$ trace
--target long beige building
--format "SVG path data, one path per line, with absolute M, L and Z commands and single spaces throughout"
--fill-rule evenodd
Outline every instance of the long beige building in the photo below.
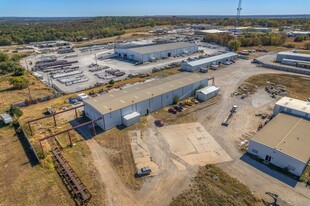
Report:
M 140 117 L 150 113 L 168 105 L 173 104 L 175 97 L 183 99 L 195 94 L 196 91 L 199 87 L 208 85 L 208 76 L 205 74 L 196 74 L 184 72 L 178 74 L 152 81 L 114 92 L 107 93 L 94 98 L 91 98 L 84 101 L 86 116 L 93 120 L 103 117 L 102 119 L 96 122 L 104 131 L 120 125 L 129 126 L 139 121 Z

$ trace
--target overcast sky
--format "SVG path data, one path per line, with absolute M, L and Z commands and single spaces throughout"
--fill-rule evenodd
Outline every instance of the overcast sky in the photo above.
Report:
M 117 1 L 109 0 L 0 0 L 0 16 L 5 17 L 13 16 L 18 17 L 72 17 L 95 16 L 130 16 L 153 15 L 235 15 L 238 2 L 238 0 L 115 0 Z M 265 15 L 288 14 L 310 14 L 310 0 L 243 0 L 242 5 L 242 15 Z

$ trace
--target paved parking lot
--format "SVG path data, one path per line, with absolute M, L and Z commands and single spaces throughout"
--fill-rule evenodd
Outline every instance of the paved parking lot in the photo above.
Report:
M 37 71 L 38 74 L 43 76 L 43 80 L 46 84 L 51 85 L 53 84 L 55 88 L 63 92 L 68 93 L 79 91 L 95 86 L 96 83 L 108 83 L 110 80 L 110 78 L 103 79 L 98 77 L 96 74 L 102 73 L 103 75 L 107 74 L 103 70 L 94 72 L 88 71 L 90 70 L 89 65 L 92 64 L 98 64 L 99 66 L 106 67 L 106 66 L 112 69 L 117 69 L 126 74 L 120 77 L 112 77 L 115 81 L 127 78 L 128 74 L 135 74 L 152 72 L 152 69 L 155 67 L 159 68 L 168 65 L 172 63 L 180 62 L 190 57 L 198 57 L 202 53 L 197 53 L 185 56 L 176 57 L 172 57 L 164 60 L 160 60 L 153 62 L 148 62 L 141 65 L 135 65 L 134 62 L 127 61 L 119 58 L 115 58 L 102 60 L 95 60 L 100 56 L 114 53 L 113 49 L 97 47 L 101 49 L 93 50 L 88 50 L 84 52 L 81 52 L 80 48 L 76 48 L 74 53 L 62 54 L 57 54 L 56 52 L 42 55 L 32 56 L 27 58 L 21 62 L 22 65 L 30 70 L 37 61 L 39 61 L 42 56 L 53 56 L 57 57 L 57 60 L 78 61 L 78 63 L 71 64 L 74 66 L 79 66 L 78 70 L 84 73 L 74 76 L 70 76 L 70 78 L 74 77 L 79 78 L 85 78 L 86 81 L 69 85 L 64 84 L 56 79 L 51 78 L 48 72 Z M 202 43 L 196 42 L 199 43 L 199 50 L 203 50 L 205 54 L 210 55 L 214 55 L 225 51 L 225 47 L 211 45 L 211 44 Z M 133 43 L 142 45 L 145 44 L 152 43 L 152 39 L 141 39 L 130 42 Z M 69 77 L 65 77 L 61 79 L 69 80 Z M 66 56 L 73 56 L 75 57 L 66 58 Z M 32 65 L 29 63 L 32 62 Z

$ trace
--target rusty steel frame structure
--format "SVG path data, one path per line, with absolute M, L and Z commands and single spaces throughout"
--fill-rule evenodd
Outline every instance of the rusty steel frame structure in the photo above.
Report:
M 53 158 L 56 170 L 63 181 L 66 187 L 75 201 L 77 205 L 85 205 L 88 203 L 92 196 L 89 191 L 86 187 L 78 177 L 71 167 L 68 162 L 63 156 L 58 148 L 56 148 L 52 150 L 52 152 Z
M 94 120 L 89 121 L 73 127 L 57 133 L 47 136 L 43 138 L 39 139 L 40 144 L 43 155 L 45 156 L 44 150 L 42 145 L 42 141 L 47 140 L 49 139 L 65 133 L 69 134 L 68 135 L 69 140 L 70 142 L 70 146 L 74 145 L 72 143 L 72 139 L 70 133 L 71 130 L 74 130 L 87 125 L 89 124 L 93 124 L 92 125 L 93 134 L 96 136 L 95 122 L 102 119 L 102 117 L 100 117 Z
M 75 115 L 76 119 L 78 117 L 77 110 L 79 108 L 84 107 L 84 105 L 79 105 L 81 106 L 74 107 L 69 109 L 54 113 L 51 114 L 46 116 L 34 119 L 27 122 L 28 126 L 30 130 L 31 135 L 33 135 L 33 133 L 30 123 L 38 121 L 46 118 L 53 117 L 55 127 L 56 125 L 57 127 L 56 116 L 56 115 L 67 112 L 73 110 L 75 110 Z

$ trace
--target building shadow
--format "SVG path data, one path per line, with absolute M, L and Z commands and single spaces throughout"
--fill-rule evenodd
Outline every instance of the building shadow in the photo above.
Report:
M 40 162 L 38 157 L 32 146 L 32 144 L 31 146 L 28 140 L 27 142 L 27 137 L 25 135 L 22 131 L 17 130 L 17 128 L 15 128 L 16 134 L 19 141 L 28 159 L 28 161 L 32 167 L 33 167 L 39 164 Z
M 91 123 L 86 125 L 85 125 L 75 129 L 75 131 L 76 131 L 82 136 L 84 140 L 89 140 L 96 136 L 95 135 L 93 131 L 92 125 Z M 69 122 L 72 127 L 75 127 L 87 122 L 92 121 L 86 117 L 82 117 L 73 120 Z M 95 127 L 96 135 L 100 134 L 104 132 L 100 127 L 95 124 L 94 123 Z
M 241 160 L 249 165 L 274 178 L 292 187 L 294 187 L 297 185 L 298 181 L 284 174 L 272 169 L 266 165 L 255 160 L 250 157 L 249 155 L 245 154 L 239 159 Z

